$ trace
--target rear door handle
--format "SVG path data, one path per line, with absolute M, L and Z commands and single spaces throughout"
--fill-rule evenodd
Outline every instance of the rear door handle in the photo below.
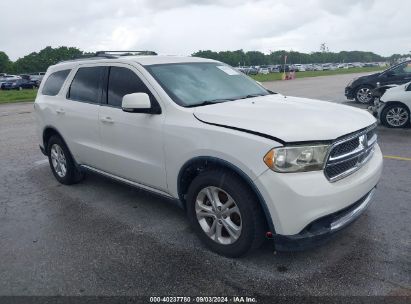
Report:
M 113 119 L 111 117 L 107 116 L 106 116 L 104 118 L 103 116 L 100 120 L 103 122 L 108 123 L 114 123 Z
M 62 109 L 56 109 L 56 113 L 59 114 L 65 114 L 65 113 L 64 109 L 60 108 Z

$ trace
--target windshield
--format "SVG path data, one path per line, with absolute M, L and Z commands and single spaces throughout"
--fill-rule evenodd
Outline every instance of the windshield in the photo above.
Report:
M 147 69 L 174 101 L 178 104 L 185 107 L 192 107 L 214 103 L 270 94 L 269 92 L 252 80 L 243 74 L 228 66 L 217 62 L 213 63 L 193 63 L 163 64 L 146 66 Z

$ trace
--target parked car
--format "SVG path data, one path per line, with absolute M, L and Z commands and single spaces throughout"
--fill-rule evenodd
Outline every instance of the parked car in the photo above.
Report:
M 19 80 L 10 81 L 2 83 L 1 88 L 1 89 L 6 90 L 15 90 L 30 89 L 34 89 L 38 87 L 38 82 L 24 79 L 17 79 Z
M 314 65 L 312 64 L 306 64 L 305 66 L 305 70 L 308 71 L 314 71 Z
M 231 67 L 218 61 L 193 57 L 147 56 L 112 56 L 105 58 L 65 62 L 50 67 L 41 85 L 34 105 L 41 151 L 48 156 L 52 173 L 59 182 L 67 185 L 79 182 L 88 170 L 181 202 L 196 233 L 209 248 L 222 255 L 237 257 L 259 247 L 266 237 L 274 240 L 277 249 L 290 248 L 291 244 L 302 246 L 338 231 L 352 222 L 365 210 L 372 198 L 382 170 L 382 155 L 377 142 L 375 118 L 366 111 L 332 103 L 275 94 Z
M 317 64 L 313 66 L 313 70 L 318 71 L 322 71 L 323 69 L 322 65 Z
M 34 73 L 30 73 L 29 76 L 30 74 L 30 80 L 41 82 L 45 74 L 45 72 L 38 72 Z
M 245 74 L 250 75 L 257 75 L 258 73 L 258 69 L 257 69 L 253 67 L 249 67 L 245 69 Z
M 265 68 L 260 68 L 258 72 L 260 74 L 269 74 L 270 72 L 268 68 L 264 67 Z
M 15 75 L 9 75 L 7 74 L 1 77 L 0 78 L 0 89 L 4 83 L 20 79 L 23 79 L 19 76 Z
M 306 71 L 305 66 L 301 64 L 295 64 L 294 63 L 293 68 L 296 72 L 302 71 L 300 72 Z
M 402 63 L 398 64 L 387 69 L 382 72 L 375 73 L 370 75 L 355 78 L 346 86 L 345 91 L 345 96 L 349 99 L 355 99 L 357 102 L 365 104 L 371 103 L 375 99 L 372 95 L 372 89 L 376 88 L 378 82 L 380 85 L 397 84 L 403 84 L 407 82 L 411 81 L 411 61 L 407 61 Z
M 289 72 L 290 70 L 291 69 L 289 65 L 281 65 L 280 67 L 280 71 L 281 73 L 285 72 Z
M 405 84 L 388 88 L 379 99 L 378 109 L 377 110 L 378 116 L 382 124 L 390 128 L 402 128 L 406 127 L 410 125 L 411 99 L 411 82 Z
M 268 67 L 270 68 L 269 69 L 270 73 L 276 73 L 280 72 L 280 65 L 272 65 Z

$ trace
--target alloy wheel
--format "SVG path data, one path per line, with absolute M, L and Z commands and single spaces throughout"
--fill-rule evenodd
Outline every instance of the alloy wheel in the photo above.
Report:
M 64 152 L 60 146 L 56 144 L 53 144 L 50 151 L 50 154 L 53 167 L 58 176 L 62 178 L 67 174 L 67 162 L 65 157 Z
M 402 107 L 394 107 L 390 109 L 389 109 L 386 115 L 386 120 L 388 124 L 394 127 L 399 127 L 403 126 L 407 123 L 409 119 L 409 115 L 407 111 Z
M 368 103 L 372 100 L 372 96 L 371 89 L 366 87 L 362 87 L 364 88 L 360 88 L 357 92 L 357 98 L 360 103 Z
M 198 193 L 195 204 L 195 209 L 198 222 L 207 236 L 217 243 L 225 245 L 230 245 L 237 241 L 241 235 L 242 225 L 242 220 L 240 211 L 234 199 L 226 192 L 220 188 L 212 186 L 204 188 Z

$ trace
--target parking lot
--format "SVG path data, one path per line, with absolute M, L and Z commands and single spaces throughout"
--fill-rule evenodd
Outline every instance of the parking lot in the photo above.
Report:
M 0 105 L 0 261 L 0 295 L 274 295 L 278 296 L 291 295 L 411 295 L 411 129 L 391 130 L 379 126 L 379 142 L 385 157 L 383 174 L 373 203 L 363 216 L 325 245 L 303 252 L 275 252 L 272 242 L 267 241 L 261 249 L 241 259 L 230 259 L 219 256 L 207 250 L 193 233 L 183 211 L 174 202 L 89 173 L 83 183 L 72 186 L 63 186 L 56 181 L 38 147 L 32 103 Z M 264 83 L 268 88 L 285 94 L 313 98 L 354 105 L 344 99 L 343 88 L 354 75 L 333 76 L 298 79 L 290 81 Z

